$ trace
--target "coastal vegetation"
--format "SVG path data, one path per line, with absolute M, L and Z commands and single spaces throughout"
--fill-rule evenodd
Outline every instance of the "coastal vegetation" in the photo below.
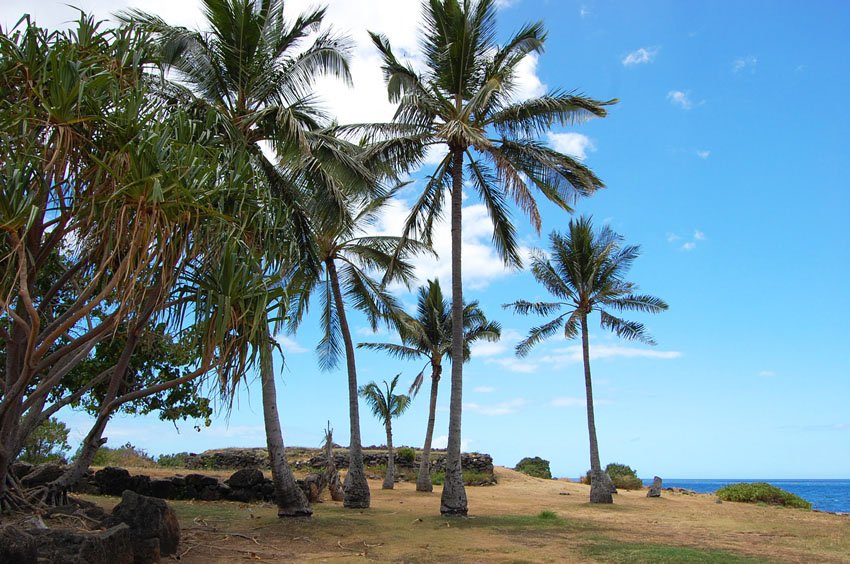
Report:
M 400 375 L 399 373 L 388 384 L 385 380 L 383 389 L 373 381 L 360 388 L 359 395 L 365 399 L 373 414 L 377 418 L 384 424 L 387 441 L 387 465 L 382 489 L 393 489 L 395 481 L 395 456 L 392 437 L 392 420 L 401 416 L 410 406 L 411 398 L 407 395 L 395 393 Z
M 812 504 L 796 495 L 764 482 L 746 482 L 727 485 L 717 490 L 716 494 L 719 499 L 725 501 L 752 503 L 762 503 L 770 505 L 778 505 L 795 508 L 810 509 Z

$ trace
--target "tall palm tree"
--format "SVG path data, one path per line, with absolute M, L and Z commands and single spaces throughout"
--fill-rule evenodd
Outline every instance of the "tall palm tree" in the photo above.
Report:
M 612 496 L 601 467 L 595 423 L 591 377 L 588 329 L 588 316 L 595 311 L 600 313 L 601 328 L 612 331 L 619 337 L 654 345 L 643 324 L 622 319 L 610 312 L 635 311 L 658 313 L 667 309 L 668 305 L 660 298 L 636 293 L 637 286 L 623 279 L 639 253 L 639 247 L 632 245 L 622 246 L 623 238 L 607 226 L 595 233 L 590 217 L 581 217 L 570 221 L 568 234 L 564 235 L 554 231 L 550 236 L 551 248 L 551 260 L 541 251 L 536 251 L 532 259 L 531 271 L 536 280 L 561 301 L 551 302 L 532 302 L 521 300 L 504 306 L 520 314 L 547 315 L 566 310 L 549 322 L 531 329 L 528 337 L 516 345 L 517 356 L 525 356 L 537 344 L 553 335 L 563 327 L 565 338 L 571 339 L 581 335 L 586 394 L 586 404 L 590 447 L 591 481 L 590 502 L 595 503 L 612 503 Z
M 364 235 L 365 231 L 374 223 L 383 207 L 393 196 L 395 191 L 377 191 L 377 195 L 349 194 L 348 204 L 336 214 L 319 211 L 324 205 L 323 200 L 314 200 L 316 237 L 320 269 L 301 269 L 293 279 L 292 290 L 291 324 L 294 330 L 300 324 L 313 296 L 318 293 L 321 303 L 321 317 L 322 337 L 317 346 L 320 366 L 323 370 L 334 370 L 344 352 L 348 379 L 350 425 L 349 466 L 344 485 L 345 491 L 344 507 L 365 508 L 370 506 L 370 493 L 363 466 L 359 418 L 357 373 L 354 347 L 346 309 L 346 302 L 365 314 L 374 331 L 382 321 L 392 322 L 399 310 L 398 302 L 375 277 L 373 273 L 384 273 L 395 259 L 398 263 L 388 280 L 408 283 L 413 275 L 413 268 L 405 259 L 405 253 L 425 250 L 419 242 L 409 241 L 401 255 L 397 253 L 400 237 Z
M 392 419 L 397 418 L 409 408 L 411 400 L 410 396 L 402 394 L 394 394 L 400 374 L 397 374 L 390 383 L 384 382 L 384 389 L 374 382 L 370 382 L 359 389 L 359 394 L 371 408 L 373 415 L 383 422 L 387 436 L 388 459 L 387 468 L 382 489 L 393 489 L 395 480 L 394 457 L 392 437 Z
M 247 160 L 257 173 L 252 180 L 276 197 L 276 203 L 266 209 L 274 222 L 282 222 L 286 226 L 277 230 L 278 236 L 253 240 L 253 245 L 265 258 L 258 271 L 266 274 L 274 270 L 273 263 L 291 262 L 293 255 L 315 268 L 315 245 L 308 216 L 304 208 L 305 186 L 309 178 L 323 175 L 329 170 L 359 171 L 359 166 L 325 134 L 326 116 L 319 110 L 312 86 L 319 75 L 328 74 L 350 82 L 345 41 L 327 31 L 319 31 L 325 13 L 323 9 L 308 11 L 289 23 L 284 17 L 283 2 L 276 0 L 201 0 L 210 31 L 202 32 L 169 25 L 159 17 L 136 10 L 123 13 L 120 17 L 158 37 L 167 69 L 175 72 L 180 86 L 174 84 L 175 97 L 188 100 L 208 115 L 213 129 L 226 140 L 236 158 Z M 276 490 L 277 500 L 297 500 L 296 504 L 279 502 L 279 516 L 309 514 L 308 508 L 292 488 L 295 483 L 286 464 L 276 402 L 276 392 L 268 343 L 260 341 L 260 367 L 266 430 L 276 436 L 267 437 L 276 489 L 285 485 L 290 491 Z M 336 193 L 323 194 L 327 208 L 338 206 Z M 262 151 L 266 144 L 273 146 L 277 159 L 276 163 Z M 330 183 L 313 183 L 312 189 L 320 189 Z
M 423 3 L 422 43 L 424 52 L 424 74 L 398 61 L 387 38 L 372 33 L 372 39 L 383 57 L 383 69 L 391 101 L 400 103 L 392 125 L 366 128 L 400 151 L 416 152 L 410 147 L 440 145 L 448 150 L 413 206 L 403 236 L 416 234 L 428 244 L 435 218 L 442 213 L 446 189 L 451 192 L 450 215 L 451 228 L 453 331 L 451 395 L 446 474 L 440 510 L 445 515 L 466 515 L 467 505 L 460 463 L 462 387 L 462 292 L 461 259 L 462 193 L 464 173 L 486 206 L 494 226 L 493 244 L 506 264 L 515 268 L 522 264 L 507 202 L 511 198 L 539 231 L 541 220 L 530 185 L 561 208 L 570 211 L 570 202 L 579 196 L 590 194 L 604 185 L 585 165 L 542 144 L 538 137 L 553 125 L 575 124 L 594 116 L 606 116 L 605 106 L 612 103 L 556 91 L 520 102 L 513 98 L 517 66 L 528 56 L 542 51 L 545 38 L 542 22 L 527 25 L 501 45 L 496 42 L 496 0 L 428 0 Z
M 415 397 L 423 383 L 425 371 L 430 364 L 431 380 L 429 411 L 425 437 L 416 486 L 417 491 L 431 492 L 433 488 L 430 472 L 430 455 L 435 419 L 439 383 L 443 368 L 442 363 L 444 359 L 450 359 L 452 338 L 451 304 L 445 300 L 438 280 L 434 280 L 419 289 L 416 318 L 403 313 L 398 329 L 402 343 L 360 343 L 358 347 L 383 351 L 403 359 L 426 359 L 427 363 L 411 385 L 410 393 Z M 478 340 L 497 341 L 501 335 L 501 326 L 496 322 L 488 321 L 476 302 L 463 305 L 463 346 L 464 362 L 470 358 L 470 344 Z

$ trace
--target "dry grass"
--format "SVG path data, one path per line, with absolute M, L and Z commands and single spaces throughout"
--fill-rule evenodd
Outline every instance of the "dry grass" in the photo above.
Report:
M 661 499 L 647 499 L 643 491 L 623 492 L 615 496 L 614 506 L 592 506 L 587 502 L 589 487 L 575 483 L 538 479 L 498 467 L 498 486 L 467 488 L 471 517 L 464 519 L 446 519 L 439 517 L 439 487 L 431 494 L 418 494 L 413 483 L 397 484 L 395 491 L 381 490 L 379 481 L 372 481 L 372 509 L 361 511 L 343 509 L 341 503 L 327 501 L 315 506 L 312 520 L 279 520 L 273 506 L 227 502 L 172 502 L 183 525 L 182 561 L 191 564 L 225 563 L 248 559 L 274 562 L 367 560 L 403 562 L 744 562 L 850 562 L 850 518 L 800 510 L 733 503 L 716 504 L 714 496 L 664 493 Z M 115 499 L 96 498 L 107 506 Z

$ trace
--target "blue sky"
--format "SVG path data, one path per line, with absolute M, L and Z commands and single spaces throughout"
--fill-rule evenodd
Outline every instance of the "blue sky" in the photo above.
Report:
M 574 128 L 553 130 L 550 144 L 583 157 L 609 188 L 577 205 L 577 213 L 591 214 L 643 248 L 629 278 L 670 304 L 669 312 L 636 318 L 648 325 L 659 345 L 652 348 L 621 341 L 595 327 L 591 334 L 598 431 L 602 461 L 628 463 L 644 476 L 691 478 L 847 478 L 850 465 L 850 341 L 848 335 L 850 252 L 847 135 L 850 131 L 850 109 L 845 102 L 850 84 L 850 4 L 843 2 L 604 2 L 515 1 L 502 3 L 498 20 L 504 36 L 526 21 L 542 19 L 550 33 L 545 52 L 522 68 L 521 95 L 533 95 L 552 87 L 575 90 L 599 99 L 620 98 L 607 117 Z M 503 271 L 487 248 L 491 231 L 473 196 L 465 208 L 465 299 L 478 299 L 487 314 L 504 325 L 503 343 L 477 348 L 465 370 L 463 440 L 468 449 L 492 454 L 497 464 L 512 466 L 525 455 L 549 458 L 555 475 L 576 477 L 589 467 L 583 381 L 576 343 L 557 338 L 542 345 L 525 359 L 515 359 L 511 349 L 538 319 L 514 317 L 499 306 L 519 298 L 547 299 L 528 273 Z M 395 47 L 415 55 L 417 2 L 379 0 L 369 14 L 359 2 L 330 2 L 329 18 L 354 36 L 355 91 L 323 81 L 328 107 L 344 121 L 386 119 L 391 109 L 384 101 L 375 54 L 363 38 L 365 27 L 388 34 Z M 287 445 L 317 446 L 327 420 L 334 426 L 338 442 L 347 443 L 348 421 L 344 370 L 323 374 L 315 363 L 316 318 L 309 318 L 303 329 L 283 342 L 288 364 L 280 373 L 280 411 Z M 264 445 L 259 387 L 242 392 L 230 417 L 197 434 L 188 423 L 175 428 L 151 418 L 115 418 L 106 431 L 112 446 L 129 441 L 155 454 L 218 447 Z M 358 361 L 360 383 L 391 378 L 399 371 L 406 385 L 422 366 L 360 351 Z M 13 23 L 25 9 L 44 24 L 58 25 L 72 14 L 58 3 L 13 1 L 0 9 L 0 24 Z M 395 444 L 421 445 L 427 413 L 425 392 L 395 425 Z M 545 246 L 548 232 L 566 227 L 569 216 L 543 203 L 543 236 L 539 238 L 520 215 L 515 215 L 524 247 Z M 196 26 L 201 20 L 193 1 L 173 6 L 160 0 L 143 4 L 173 22 Z M 384 443 L 383 427 L 363 408 L 361 426 L 365 445 Z M 442 382 L 435 436 L 444 438 L 447 431 L 448 377 Z M 422 277 L 438 275 L 448 287 L 447 250 L 441 260 L 419 265 Z M 363 318 L 354 315 L 355 340 L 389 340 L 390 335 L 368 336 Z M 406 206 L 402 200 L 379 227 L 392 231 Z M 116 3 L 91 1 L 77 3 L 106 17 Z M 63 415 L 79 438 L 87 419 L 77 412 Z M 294 10 L 308 2 L 288 2 Z

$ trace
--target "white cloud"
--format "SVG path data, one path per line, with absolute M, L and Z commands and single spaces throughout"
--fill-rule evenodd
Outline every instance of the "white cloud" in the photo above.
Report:
M 497 390 L 496 389 L 496 388 L 489 386 L 478 386 L 473 389 L 474 392 L 481 393 L 491 393 Z
M 513 414 L 520 408 L 528 404 L 527 400 L 520 398 L 498 403 L 485 405 L 474 403 L 467 403 L 463 405 L 464 411 L 475 413 L 487 416 L 497 416 Z
M 631 66 L 641 64 L 651 63 L 657 55 L 659 51 L 659 47 L 650 47 L 648 48 L 640 48 L 630 53 L 623 58 L 621 63 L 625 66 Z
M 666 240 L 670 243 L 676 242 L 677 241 L 681 239 L 682 238 L 678 235 L 674 233 L 667 233 L 666 236 Z
M 524 373 L 524 374 L 536 372 L 538 365 L 538 363 L 512 357 L 487 359 L 487 363 L 496 364 L 503 367 L 512 372 L 520 373 Z
M 691 98 L 689 91 L 684 91 L 672 90 L 667 93 L 667 98 L 672 104 L 676 105 L 685 110 L 689 110 L 694 107 L 694 103 Z
M 448 435 L 443 435 L 437 437 L 433 439 L 432 444 L 432 448 L 439 449 L 447 449 Z M 466 439 L 461 438 L 461 450 L 464 452 L 468 452 L 471 441 Z
M 508 276 L 514 272 L 505 266 L 492 245 L 492 224 L 485 206 L 481 204 L 474 204 L 463 207 L 462 255 L 464 288 L 479 289 L 485 287 L 494 280 Z M 451 267 L 451 233 L 447 219 L 443 218 L 435 223 L 434 228 L 433 244 L 437 257 L 430 255 L 420 255 L 411 260 L 415 268 L 415 275 L 420 283 L 433 278 L 439 279 L 445 292 L 450 287 Z M 405 202 L 395 199 L 386 206 L 375 227 L 376 233 L 395 235 L 400 234 L 410 211 Z M 527 258 L 531 248 L 520 247 L 520 255 Z
M 512 352 L 515 345 L 523 338 L 521 334 L 512 329 L 503 329 L 500 340 L 495 342 L 479 341 L 472 343 L 470 353 L 473 358 L 498 356 L 509 350 Z
M 628 346 L 596 344 L 590 344 L 590 355 L 592 360 L 607 358 L 646 358 L 666 360 L 680 358 L 683 354 L 678 351 L 663 351 L 652 349 Z M 542 363 L 553 364 L 577 363 L 582 361 L 582 347 L 578 345 L 572 345 L 567 347 L 557 348 L 540 359 Z
M 548 144 L 557 151 L 574 157 L 580 160 L 585 160 L 588 151 L 592 151 L 596 149 L 593 143 L 587 136 L 577 133 L 559 133 L 547 132 Z
M 736 73 L 740 72 L 746 69 L 750 69 L 750 72 L 754 72 L 758 61 L 757 57 L 752 55 L 741 57 L 736 58 L 733 62 L 732 67 L 733 72 Z
M 682 237 L 674 233 L 667 233 L 666 239 L 669 243 L 678 245 L 680 250 L 685 251 L 693 251 L 697 246 L 697 242 L 706 240 L 706 234 L 699 229 L 695 229 L 691 240 L 683 242 L 680 246 L 678 242 L 682 240 Z
M 309 350 L 300 345 L 292 338 L 283 334 L 277 334 L 274 338 L 277 343 L 281 346 L 284 354 L 296 354 L 309 352 L 307 351 Z
M 696 247 L 696 243 L 694 242 L 685 242 L 680 248 L 681 250 L 686 251 L 691 251 L 695 249 Z
M 761 370 L 763 371 L 759 371 L 757 375 L 760 377 L 765 378 L 771 378 L 776 376 L 776 374 L 774 371 L 766 370 Z
M 697 229 L 697 230 L 694 231 L 693 238 L 698 241 L 701 241 L 706 239 L 705 233 Z
M 520 101 L 535 97 L 539 97 L 547 91 L 547 86 L 542 82 L 537 74 L 538 54 L 532 53 L 527 56 L 517 65 L 514 79 L 515 89 L 513 96 L 513 100 Z
M 698 157 L 702 159 L 708 159 L 711 154 L 711 151 L 707 150 L 698 150 L 695 152 Z
M 591 15 L 591 13 L 589 9 L 586 5 L 581 5 L 579 10 L 579 14 L 581 18 L 584 18 L 590 15 Z

